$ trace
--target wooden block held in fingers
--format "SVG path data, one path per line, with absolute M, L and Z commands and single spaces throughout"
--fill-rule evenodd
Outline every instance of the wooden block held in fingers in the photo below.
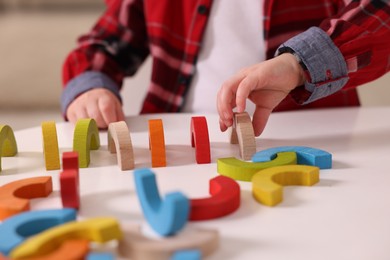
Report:
M 253 126 L 249 115 L 246 111 L 241 113 L 234 113 L 233 120 L 233 129 L 234 127 L 237 136 L 241 158 L 244 160 L 250 160 L 252 156 L 256 151 L 256 144 Z M 234 141 L 233 134 L 234 136 L 233 130 L 232 132 L 231 142 Z
M 270 206 L 273 206 L 279 203 L 283 200 L 283 186 L 292 185 L 300 185 L 309 186 L 313 185 L 319 181 L 319 169 L 318 167 L 303 165 L 286 165 L 282 166 L 274 167 L 262 170 L 255 174 L 252 179 L 252 192 L 255 199 L 262 204 Z
M 196 160 L 198 164 L 202 164 L 209 163 L 211 162 L 210 149 L 210 145 L 208 129 L 206 118 L 204 116 L 200 117 L 192 117 L 191 120 L 191 127 L 190 125 L 191 133 L 191 143 L 192 147 L 195 147 Z
M 90 160 L 90 150 L 95 150 L 99 149 L 100 145 L 99 131 L 95 119 L 79 119 L 76 124 L 74 131 L 73 144 L 73 151 L 78 152 L 79 158 L 79 168 L 85 168 L 89 166 Z
M 16 141 L 14 134 L 14 133 L 11 127 L 7 125 L 0 125 L 0 171 L 2 170 L 1 165 L 1 157 L 11 157 L 16 155 L 18 151 Z
M 134 169 L 134 157 L 132 144 L 130 134 L 126 122 L 122 121 L 120 122 L 110 123 L 108 129 L 108 148 L 111 153 L 117 153 L 117 158 L 118 164 L 122 171 Z
M 9 217 L 30 209 L 29 199 L 37 198 L 42 197 L 47 197 L 52 191 L 52 180 L 50 176 L 43 177 L 35 177 L 18 180 L 4 185 L 0 187 L 0 220 L 3 220 Z
M 58 140 L 57 136 L 56 125 L 54 121 L 49 121 L 45 122 L 42 122 L 41 126 L 42 130 L 43 144 L 43 150 L 45 162 L 46 170 L 55 170 L 60 169 L 60 162 L 59 151 Z
M 166 157 L 165 140 L 164 136 L 163 123 L 161 119 L 151 119 L 153 120 L 149 120 L 149 142 L 151 153 L 152 168 L 153 167 L 165 167 L 166 165 Z

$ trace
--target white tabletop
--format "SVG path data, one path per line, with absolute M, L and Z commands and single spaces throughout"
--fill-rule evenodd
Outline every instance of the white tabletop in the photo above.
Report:
M 285 186 L 284 201 L 275 207 L 262 206 L 252 198 L 251 183 L 239 182 L 242 189 L 240 208 L 232 214 L 223 218 L 207 221 L 189 222 L 188 227 L 197 226 L 218 229 L 221 237 L 219 250 L 206 259 L 263 259 L 272 260 L 301 259 L 323 259 L 390 260 L 390 107 L 374 108 L 333 109 L 276 113 L 272 114 L 265 131 L 257 140 L 257 150 L 280 146 L 308 146 L 328 151 L 333 154 L 333 169 L 320 171 L 320 183 L 311 187 Z M 194 148 L 190 145 L 190 114 L 154 114 L 154 115 L 127 118 L 134 149 L 136 168 L 151 167 L 150 153 L 148 149 L 148 119 L 159 118 L 163 120 L 167 153 L 167 167 L 152 169 L 156 174 L 161 195 L 168 192 L 180 191 L 192 198 L 208 197 L 208 181 L 217 175 L 216 159 L 222 157 L 238 156 L 238 146 L 229 144 L 229 134 L 219 132 L 217 115 L 206 115 L 210 134 L 212 164 L 196 165 Z M 98 216 L 114 216 L 124 223 L 145 223 L 134 188 L 133 171 L 121 171 L 116 163 L 116 157 L 107 151 L 107 132 L 100 132 L 101 146 L 100 150 L 91 152 L 90 168 L 80 169 L 81 209 L 79 213 L 80 219 Z M 0 185 L 22 178 L 47 175 L 53 176 L 54 191 L 48 198 L 32 200 L 32 209 L 61 208 L 59 190 L 58 171 L 46 171 L 43 162 L 41 128 L 37 127 L 15 132 L 19 152 L 16 157 L 2 158 L 3 170 L 0 174 Z M 57 123 L 60 152 L 71 151 L 74 126 L 69 123 Z

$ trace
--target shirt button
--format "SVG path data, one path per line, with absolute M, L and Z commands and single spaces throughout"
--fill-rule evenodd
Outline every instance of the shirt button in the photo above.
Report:
M 207 14 L 208 10 L 208 9 L 205 5 L 202 5 L 198 6 L 198 10 L 197 8 L 198 13 L 203 15 Z
M 188 78 L 186 76 L 182 75 L 181 74 L 178 78 L 178 80 L 179 84 L 183 85 L 187 85 L 188 83 Z

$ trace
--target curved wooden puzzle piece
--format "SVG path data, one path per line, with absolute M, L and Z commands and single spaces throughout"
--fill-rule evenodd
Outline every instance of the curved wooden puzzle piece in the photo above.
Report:
M 176 252 L 172 255 L 171 260 L 201 260 L 202 258 L 201 252 L 198 250 L 181 250 Z
M 90 160 L 90 150 L 95 150 L 99 149 L 100 145 L 99 131 L 95 119 L 79 119 L 76 124 L 74 132 L 73 143 L 73 151 L 78 152 L 79 158 L 79 168 L 85 168 L 89 166 Z
M 134 169 L 134 157 L 132 143 L 129 130 L 126 122 L 122 121 L 120 122 L 110 123 L 108 129 L 108 148 L 111 153 L 117 153 L 117 158 L 118 164 L 122 171 Z
M 217 160 L 217 172 L 222 175 L 227 176 L 233 179 L 243 181 L 251 181 L 254 174 L 263 169 L 264 169 L 281 165 L 292 165 L 296 164 L 297 158 L 295 152 L 285 152 L 281 153 L 278 153 L 276 158 L 271 161 L 267 162 L 257 163 L 242 161 L 237 159 L 233 157 L 225 158 L 221 158 Z
M 230 142 L 233 144 L 239 144 L 240 155 L 243 160 L 250 160 L 252 156 L 256 151 L 256 144 L 253 126 L 249 115 L 246 111 L 241 113 L 234 113 L 233 120 L 233 124 Z
M 137 225 L 133 227 L 124 227 L 124 239 L 119 242 L 119 252 L 122 257 L 124 257 L 136 260 L 153 260 L 157 259 L 162 260 L 169 260 L 175 252 L 183 250 L 199 250 L 204 257 L 205 257 L 211 254 L 217 249 L 219 242 L 219 234 L 217 230 L 198 229 L 188 230 L 184 232 L 181 232 L 177 235 L 160 239 L 155 239 L 149 238 L 142 234 L 140 229 Z
M 205 220 L 217 218 L 227 215 L 233 212 L 239 208 L 240 204 L 240 188 L 237 182 L 229 177 L 222 176 L 218 176 L 210 180 L 209 189 L 211 197 L 202 199 L 191 199 L 190 202 L 191 207 L 189 220 Z
M 152 167 L 165 167 L 166 165 L 166 159 L 165 140 L 164 136 L 163 123 L 161 119 L 151 119 L 153 120 L 149 120 L 149 144 L 151 152 L 151 155 Z
M 35 177 L 18 180 L 4 185 L 0 187 L 0 220 L 3 220 L 18 213 L 29 210 L 30 206 L 29 199 L 37 198 L 42 197 L 47 197 L 52 191 L 52 180 L 50 176 L 46 176 L 44 177 Z
M 74 239 L 84 239 L 95 242 L 102 243 L 116 239 L 121 239 L 123 235 L 118 222 L 116 219 L 107 217 L 106 218 L 100 217 L 102 218 L 93 218 L 78 222 L 70 222 L 47 230 L 29 238 L 13 250 L 11 251 L 10 255 L 12 259 L 20 259 L 45 255 L 57 249 L 65 240 Z
M 108 252 L 92 252 L 87 255 L 86 260 L 112 260 L 116 259 L 114 255 Z
M 16 155 L 18 150 L 14 133 L 11 127 L 7 125 L 0 125 L 0 171 L 2 170 L 1 165 L 1 157 L 11 157 Z
M 292 185 L 298 185 L 311 186 L 319 181 L 319 169 L 318 167 L 303 165 L 286 165 L 282 166 L 274 167 L 259 171 L 258 173 L 253 176 L 252 181 L 252 192 L 255 199 L 259 202 L 265 205 L 273 206 L 279 203 L 283 200 L 283 186 Z
M 173 235 L 184 227 L 188 220 L 189 212 L 190 208 L 188 199 L 180 192 L 176 192 L 168 193 L 163 200 L 160 197 L 154 173 L 148 169 L 134 170 L 134 175 L 137 194 L 145 217 L 148 222 L 154 231 L 163 236 Z
M 310 165 L 319 167 L 321 169 L 328 169 L 332 168 L 332 155 L 328 152 L 315 148 L 308 147 L 302 146 L 283 146 L 281 147 L 277 147 L 271 148 L 264 150 L 258 152 L 253 155 L 252 160 L 254 162 L 264 162 L 269 161 L 275 158 L 277 153 L 282 152 L 297 152 L 297 164 L 306 165 Z
M 43 150 L 46 170 L 55 170 L 60 169 L 60 162 L 59 151 L 58 140 L 57 136 L 56 125 L 54 121 L 48 121 L 46 122 L 42 122 L 41 127 L 42 128 Z
M 90 249 L 89 247 L 90 243 L 91 242 L 85 239 L 73 239 L 71 240 L 67 240 L 62 243 L 59 247 L 59 248 L 52 252 L 48 254 L 36 257 L 28 258 L 28 260 L 79 260 L 86 259 L 87 256 Z
M 23 242 L 26 238 L 39 233 L 45 230 L 55 226 L 63 224 L 70 221 L 74 221 L 76 218 L 76 211 L 72 209 L 56 209 L 52 210 L 42 210 L 30 211 L 18 214 L 7 219 L 0 225 L 0 252 L 7 255 L 17 246 Z
M 77 210 L 80 208 L 80 204 L 79 181 L 79 174 L 77 169 L 67 169 L 69 170 L 65 170 L 60 173 L 60 191 L 62 204 L 64 208 L 68 207 L 69 208 L 73 208 Z
M 207 122 L 206 118 L 204 116 L 200 117 L 192 117 L 191 120 L 191 143 L 192 147 L 195 147 L 196 160 L 198 164 L 204 164 L 209 163 L 211 162 L 210 149 L 210 145 L 208 129 Z

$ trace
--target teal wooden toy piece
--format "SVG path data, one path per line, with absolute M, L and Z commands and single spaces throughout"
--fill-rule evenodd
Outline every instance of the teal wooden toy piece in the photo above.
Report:
M 16 155 L 17 153 L 17 146 L 15 138 L 14 133 L 11 127 L 7 125 L 0 125 L 0 171 L 2 170 L 1 165 L 1 157 L 11 157 Z
M 173 254 L 171 260 L 201 260 L 202 258 L 201 252 L 198 250 L 180 250 L 182 251 L 178 251 Z
M 251 181 L 254 174 L 261 170 L 272 167 L 284 165 L 295 165 L 297 161 L 297 157 L 295 152 L 284 152 L 277 154 L 276 158 L 271 161 L 267 162 L 260 162 L 258 163 L 242 161 L 233 157 L 225 158 L 221 158 L 217 160 L 217 172 L 222 175 L 229 177 L 236 180 L 245 181 Z
M 146 219 L 154 231 L 163 236 L 168 236 L 174 234 L 183 228 L 188 221 L 190 206 L 189 200 L 181 192 L 176 192 L 168 193 L 163 200 L 160 197 L 156 181 L 155 174 L 149 169 L 140 169 L 134 171 L 135 183 L 138 196 L 144 215 Z
M 73 151 L 78 152 L 79 158 L 79 168 L 88 168 L 90 161 L 90 150 L 95 150 L 99 149 L 100 145 L 99 132 L 95 119 L 81 119 L 77 121 L 74 132 L 73 143 Z
M 45 230 L 50 228 L 76 219 L 76 212 L 74 209 L 70 209 L 60 209 L 44 210 L 30 211 L 18 214 L 7 219 L 0 225 L 0 252 L 5 255 L 9 255 L 9 254 L 14 248 L 20 244 L 27 238 L 31 236 L 39 233 Z
M 281 147 L 277 147 L 271 148 L 257 152 L 252 157 L 252 162 L 265 162 L 273 160 L 276 156 L 277 153 L 284 152 L 297 152 L 297 164 L 302 165 L 309 165 L 318 167 L 321 169 L 328 169 L 332 168 L 332 156 L 329 152 L 315 148 L 308 147 L 302 146 L 283 146 Z
M 92 252 L 87 255 L 86 260 L 114 260 L 115 258 L 116 257 L 112 254 L 107 252 Z

